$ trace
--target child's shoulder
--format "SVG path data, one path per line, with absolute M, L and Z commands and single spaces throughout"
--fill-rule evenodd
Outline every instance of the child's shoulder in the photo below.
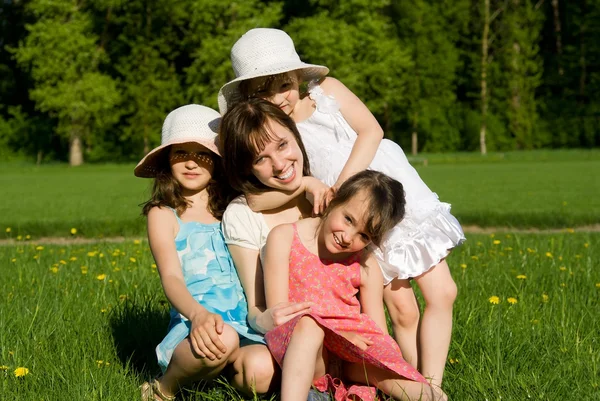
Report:
M 153 206 L 148 212 L 148 219 L 152 218 L 154 219 L 171 218 L 175 219 L 175 212 L 172 208 L 165 206 Z
M 269 231 L 269 236 L 267 236 L 271 239 L 276 238 L 288 238 L 292 236 L 293 236 L 295 228 L 294 227 L 294 223 L 286 223 L 278 225 Z

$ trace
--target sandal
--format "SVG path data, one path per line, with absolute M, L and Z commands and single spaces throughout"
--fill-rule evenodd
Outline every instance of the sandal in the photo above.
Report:
M 174 401 L 176 396 L 168 396 L 163 393 L 160 388 L 157 380 L 155 378 L 149 382 L 145 382 L 140 386 L 141 394 L 141 401 Z

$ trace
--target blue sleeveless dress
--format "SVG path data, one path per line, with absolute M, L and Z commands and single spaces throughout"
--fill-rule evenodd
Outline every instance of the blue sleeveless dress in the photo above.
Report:
M 220 223 L 205 224 L 197 222 L 183 222 L 173 209 L 179 226 L 179 230 L 175 242 L 187 289 L 196 300 L 211 313 L 219 314 L 223 318 L 224 322 L 236 330 L 240 336 L 240 340 L 247 339 L 251 342 L 265 343 L 262 335 L 257 333 L 247 325 L 247 302 L 230 254 L 224 240 Z M 166 370 L 176 346 L 190 334 L 191 322 L 176 310 L 171 307 L 168 333 L 163 340 L 156 348 L 157 360 L 163 372 Z

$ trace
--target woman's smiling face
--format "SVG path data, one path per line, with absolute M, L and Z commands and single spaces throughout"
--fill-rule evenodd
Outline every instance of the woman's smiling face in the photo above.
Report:
M 255 157 L 252 166 L 252 172 L 259 181 L 266 186 L 274 189 L 286 191 L 294 191 L 299 188 L 302 182 L 303 172 L 303 154 L 292 132 L 285 127 L 270 120 L 268 125 L 271 135 L 271 139 Z

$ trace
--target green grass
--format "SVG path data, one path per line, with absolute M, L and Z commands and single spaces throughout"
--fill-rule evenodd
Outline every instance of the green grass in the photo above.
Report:
M 455 323 L 444 387 L 452 400 L 600 400 L 600 361 L 598 305 L 600 301 L 600 233 L 575 233 L 571 234 L 471 235 L 466 243 L 451 254 L 448 260 L 460 292 L 455 307 Z M 132 240 L 122 244 L 47 246 L 40 249 L 30 242 L 0 247 L 0 343 L 0 395 L 6 400 L 129 400 L 138 398 L 137 387 L 157 370 L 153 349 L 165 333 L 168 320 L 167 306 L 146 242 L 136 244 Z M 228 400 L 237 398 L 228 386 L 200 386 L 184 394 L 183 400 Z M 22 378 L 15 378 L 14 370 L 19 367 L 29 368 L 29 374 Z M 500 297 L 500 304 L 494 305 L 488 301 L 491 296 Z M 513 296 L 518 302 L 512 305 L 506 300 Z

